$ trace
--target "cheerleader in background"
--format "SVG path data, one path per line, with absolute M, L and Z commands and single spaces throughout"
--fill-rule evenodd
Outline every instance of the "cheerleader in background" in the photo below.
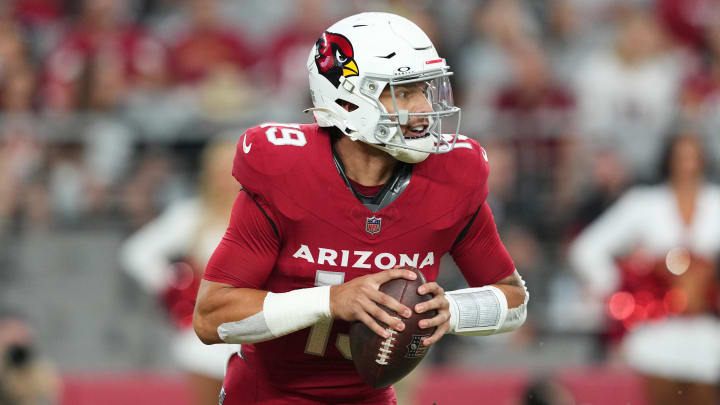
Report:
M 570 248 L 569 258 L 590 294 L 606 302 L 611 327 L 621 330 L 620 351 L 627 364 L 643 377 L 648 402 L 653 405 L 678 404 L 717 404 L 716 384 L 720 379 L 720 323 L 717 318 L 718 296 L 717 258 L 720 252 L 720 187 L 705 180 L 707 164 L 700 139 L 691 133 L 682 132 L 668 140 L 661 165 L 664 182 L 656 186 L 638 186 L 631 189 L 577 237 Z
M 121 248 L 120 259 L 123 266 L 134 279 L 147 291 L 159 297 L 165 305 L 172 320 L 179 328 L 170 346 L 171 353 L 177 366 L 186 373 L 197 405 L 216 404 L 228 357 L 237 350 L 237 345 L 204 345 L 197 337 L 192 327 L 192 317 L 199 280 L 212 253 L 225 232 L 234 200 L 239 190 L 239 186 L 230 174 L 235 150 L 234 144 L 228 141 L 219 141 L 209 145 L 203 152 L 197 196 L 171 204 L 162 214 L 130 236 Z

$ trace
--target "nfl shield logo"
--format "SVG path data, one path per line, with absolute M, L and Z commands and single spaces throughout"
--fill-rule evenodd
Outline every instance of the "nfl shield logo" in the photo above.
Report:
M 405 357 L 408 358 L 413 358 L 424 357 L 428 348 L 422 345 L 422 338 L 428 337 L 431 335 L 413 335 L 410 343 L 406 347 L 407 351 Z
M 370 234 L 375 234 L 381 231 L 381 218 L 378 218 L 374 216 L 372 217 L 367 217 L 366 222 L 366 231 Z

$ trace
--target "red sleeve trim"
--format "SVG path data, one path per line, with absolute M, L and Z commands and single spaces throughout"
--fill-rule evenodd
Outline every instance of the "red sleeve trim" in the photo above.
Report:
M 508 268 L 508 269 L 507 273 L 501 276 L 496 280 L 488 284 L 495 284 L 506 278 L 510 276 L 515 272 L 516 268 L 513 263 L 513 266 Z
M 204 274 L 203 279 L 210 281 L 215 282 L 226 284 L 239 288 L 259 288 L 259 286 L 252 287 L 247 285 L 245 281 L 231 276 L 231 275 L 223 273 L 222 270 L 215 269 L 211 275 L 206 271 L 205 276 Z

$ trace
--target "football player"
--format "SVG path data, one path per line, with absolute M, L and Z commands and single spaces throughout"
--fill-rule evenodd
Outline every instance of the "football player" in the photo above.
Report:
M 360 379 L 351 360 L 348 332 L 351 321 L 360 321 L 384 338 L 390 334 L 378 321 L 402 332 L 404 324 L 381 309 L 380 304 L 405 317 L 435 309 L 437 316 L 420 322 L 420 328 L 438 327 L 421 342 L 429 347 L 445 334 L 485 335 L 517 329 L 525 320 L 528 293 L 496 231 L 493 216 L 486 202 L 488 167 L 486 152 L 474 141 L 458 134 L 460 109 L 453 104 L 449 68 L 421 29 L 407 19 L 387 13 L 363 13 L 341 20 L 323 33 L 312 48 L 307 64 L 316 125 L 265 123 L 246 131 L 239 139 L 232 175 L 244 186 L 235 203 L 227 232 L 208 264 L 198 296 L 193 322 L 196 331 L 203 343 L 241 343 L 241 351 L 230 359 L 220 398 L 220 404 L 305 404 L 338 403 L 395 404 L 393 388 L 374 390 Z M 429 282 L 419 287 L 419 293 L 434 295 L 431 300 L 409 309 L 377 289 L 390 279 L 416 277 L 407 267 L 418 268 Z M 446 252 L 451 254 L 471 288 L 445 292 L 436 282 L 440 259 Z M 456 123 L 444 134 L 448 122 Z

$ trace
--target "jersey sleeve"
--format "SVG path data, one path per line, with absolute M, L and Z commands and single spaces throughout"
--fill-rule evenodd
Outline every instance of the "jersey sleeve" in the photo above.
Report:
M 474 177 L 474 182 L 469 182 L 469 184 L 475 184 L 475 198 L 470 200 L 475 202 L 474 208 L 480 206 L 486 199 L 489 193 L 488 184 L 488 180 L 490 168 L 487 153 L 484 148 L 472 139 L 467 139 L 472 148 L 470 153 L 464 164 L 465 169 L 467 173 Z
M 253 195 L 247 192 L 240 192 L 233 206 L 229 225 L 224 236 L 211 257 L 205 271 L 204 279 L 231 285 L 235 287 L 261 289 L 273 268 L 278 255 L 280 243 L 280 238 L 272 212 L 259 196 Z
M 271 201 L 270 190 L 273 186 L 281 188 L 283 179 L 287 178 L 286 174 L 292 171 L 298 162 L 302 162 L 302 153 L 307 142 L 311 137 L 308 127 L 297 124 L 280 124 L 266 123 L 248 129 L 238 140 L 233 166 L 232 175 L 242 186 L 256 194 L 263 196 L 267 201 Z
M 453 247 L 450 252 L 470 287 L 477 287 L 495 283 L 505 278 L 513 273 L 515 266 L 499 236 L 490 207 L 485 201 L 478 211 L 467 232 Z
M 458 140 L 453 151 L 441 157 L 445 159 L 445 174 L 442 179 L 450 179 L 450 184 L 453 189 L 448 192 L 448 196 L 461 190 L 463 195 L 458 198 L 463 202 L 461 217 L 468 218 L 483 204 L 488 194 L 488 178 L 490 169 L 488 157 L 484 148 L 475 140 L 462 135 L 457 135 Z

